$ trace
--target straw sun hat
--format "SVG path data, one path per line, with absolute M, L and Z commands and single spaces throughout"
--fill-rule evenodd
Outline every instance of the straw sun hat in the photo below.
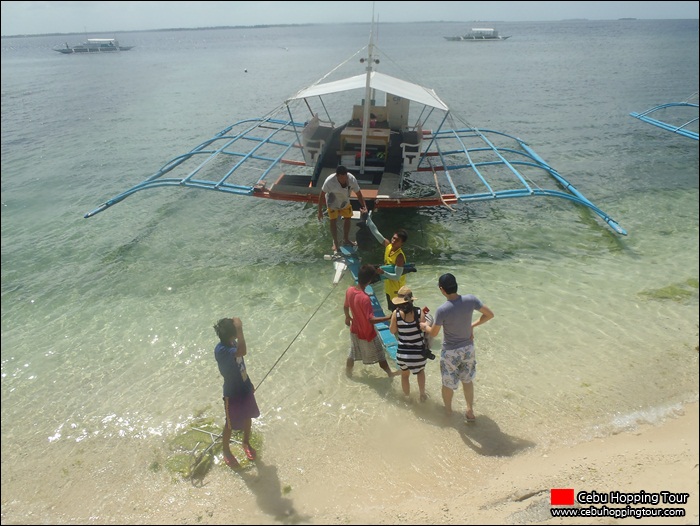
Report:
M 397 298 L 396 297 L 391 300 L 394 305 L 398 305 L 410 302 L 415 301 L 419 298 L 413 296 L 412 292 L 408 286 L 404 286 L 399 289 Z

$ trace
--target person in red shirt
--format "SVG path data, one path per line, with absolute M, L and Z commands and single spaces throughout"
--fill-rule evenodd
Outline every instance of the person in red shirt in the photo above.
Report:
M 392 316 L 375 317 L 369 295 L 365 292 L 365 288 L 369 285 L 376 274 L 376 268 L 372 265 L 366 264 L 361 267 L 358 273 L 358 282 L 347 289 L 344 302 L 345 324 L 350 327 L 350 351 L 346 363 L 346 374 L 350 378 L 355 360 L 362 360 L 362 364 L 369 365 L 377 362 L 390 378 L 401 374 L 400 370 L 392 371 L 387 362 L 384 345 L 380 336 L 375 329 L 374 324 L 389 321 Z

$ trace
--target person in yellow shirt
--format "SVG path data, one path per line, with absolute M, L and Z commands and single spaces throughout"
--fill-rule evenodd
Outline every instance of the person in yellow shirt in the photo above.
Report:
M 377 240 L 384 245 L 385 249 L 384 256 L 384 265 L 388 265 L 393 266 L 393 272 L 382 268 L 377 269 L 378 274 L 382 275 L 387 301 L 388 312 L 392 312 L 398 307 L 392 302 L 392 298 L 397 297 L 399 290 L 405 285 L 406 277 L 404 273 L 404 269 L 406 262 L 406 258 L 402 249 L 408 238 L 408 234 L 406 230 L 401 228 L 395 232 L 390 240 L 385 238 L 378 230 L 371 218 L 370 213 L 366 221 L 366 225 Z

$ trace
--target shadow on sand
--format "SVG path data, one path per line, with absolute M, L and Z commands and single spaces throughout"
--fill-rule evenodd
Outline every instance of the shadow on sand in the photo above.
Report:
M 302 516 L 295 510 L 292 499 L 283 495 L 283 490 L 275 466 L 265 464 L 262 460 L 258 459 L 254 463 L 256 470 L 248 469 L 240 472 L 241 477 L 255 496 L 260 510 L 282 523 L 289 524 L 309 523 L 310 517 Z
M 477 416 L 476 422 L 472 423 L 463 423 L 457 426 L 461 437 L 465 444 L 475 452 L 480 455 L 487 456 L 510 457 L 535 446 L 534 442 L 509 435 L 503 432 L 495 421 L 486 415 L 482 414 Z
M 411 411 L 421 420 L 437 427 L 445 428 L 451 427 L 457 430 L 464 443 L 478 455 L 487 456 L 510 457 L 535 446 L 534 442 L 504 433 L 496 422 L 485 414 L 478 414 L 476 422 L 472 423 L 466 423 L 462 414 L 456 412 L 449 416 L 445 415 L 442 399 L 436 401 L 432 398 L 423 403 L 416 401 L 415 398 L 406 399 L 402 392 L 393 389 L 393 382 L 400 382 L 399 378 L 391 379 L 363 374 L 354 374 L 349 380 L 367 385 L 373 389 L 388 402 Z M 411 386 L 412 392 L 417 388 L 413 382 Z M 457 394 L 462 392 L 458 389 Z

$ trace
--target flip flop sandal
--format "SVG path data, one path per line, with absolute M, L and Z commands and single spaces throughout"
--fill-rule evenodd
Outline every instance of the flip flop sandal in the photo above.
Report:
M 256 459 L 256 451 L 252 446 L 248 445 L 243 445 L 243 448 L 246 455 L 248 459 L 252 461 Z
M 224 461 L 227 466 L 233 469 L 237 469 L 240 468 L 240 464 L 238 462 L 235 458 L 236 457 L 228 457 L 224 456 Z

